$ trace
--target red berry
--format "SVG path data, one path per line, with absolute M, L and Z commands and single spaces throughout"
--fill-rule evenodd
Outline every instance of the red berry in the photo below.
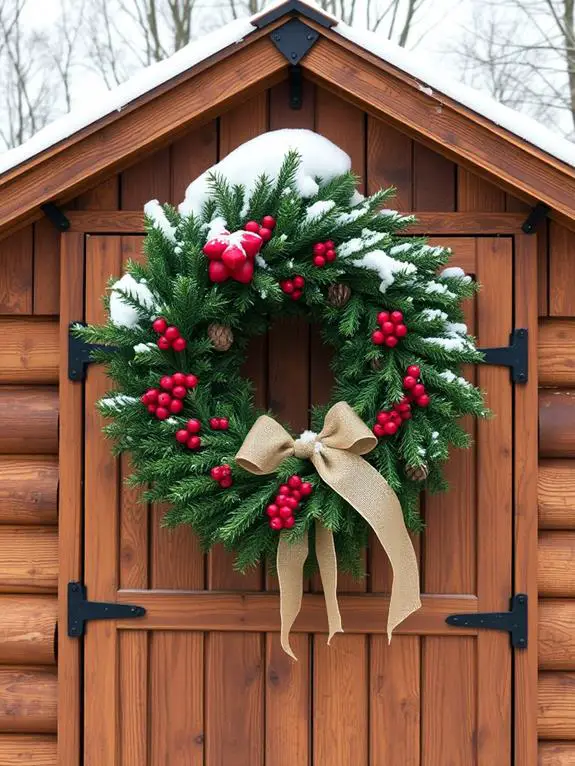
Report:
M 211 429 L 214 430 L 219 430 L 219 418 L 213 417 L 214 418 L 210 418 L 209 423 Z
M 201 421 L 195 418 L 193 418 L 187 421 L 187 429 L 189 433 L 196 434 L 200 432 L 201 428 Z
M 179 399 L 175 399 L 171 401 L 169 408 L 171 413 L 174 414 L 178 414 L 182 411 L 184 406 L 183 402 Z
M 336 260 L 336 251 L 332 249 L 328 249 L 325 253 L 325 258 L 327 262 L 332 262 Z
M 300 299 L 303 293 L 302 294 L 302 290 L 294 290 L 294 292 L 290 296 L 292 300 L 296 301 Z
M 411 410 L 411 406 L 409 402 L 404 400 L 397 405 L 396 405 L 399 412 L 408 412 Z
M 422 396 L 426 393 L 424 384 L 418 383 L 413 387 L 412 392 L 413 396 L 417 399 Z
M 210 471 L 210 475 L 214 480 L 219 482 L 224 477 L 223 466 L 214 466 Z M 187 432 L 183 431 L 182 433 L 186 433 L 186 442 L 189 435 Z
M 225 282 L 229 278 L 230 274 L 228 269 L 223 262 L 219 261 L 210 261 L 208 268 L 208 274 L 211 281 L 215 283 L 220 283 Z
M 390 316 L 392 322 L 396 324 L 402 323 L 403 319 L 403 315 L 401 311 L 393 311 Z
M 178 399 L 182 399 L 186 396 L 187 392 L 187 388 L 183 386 L 179 385 L 181 386 L 176 386 L 174 387 L 172 392 L 173 396 L 177 398 Z
M 384 323 L 389 321 L 389 312 L 385 311 L 384 311 L 378 313 L 377 318 L 377 322 L 380 326 Z
M 167 322 L 164 318 L 160 317 L 153 321 L 152 327 L 154 331 L 159 334 L 163 334 L 167 327 Z
M 268 229 L 272 230 L 275 228 L 276 224 L 276 220 L 273 216 L 269 215 L 267 215 L 262 218 L 261 222 L 262 226 Z
M 406 389 L 412 389 L 417 383 L 417 382 L 416 378 L 410 375 L 407 375 L 403 380 L 403 388 Z
M 260 226 L 257 221 L 251 220 L 246 223 L 243 228 L 246 232 L 247 231 L 258 234 L 259 232 Z
M 289 495 L 281 493 L 278 493 L 278 495 L 276 495 L 275 502 L 280 506 L 284 506 L 288 496 Z
M 385 411 L 382 411 L 377 414 L 376 419 L 379 424 L 382 425 L 389 421 L 390 417 L 390 413 Z
M 372 334 L 372 342 L 377 345 L 382 345 L 385 341 L 385 337 L 384 333 L 380 330 L 375 330 Z
M 289 488 L 293 489 L 297 489 L 296 490 L 300 488 L 302 484 L 302 482 L 301 478 L 297 475 L 292 475 L 288 480 L 287 485 L 288 483 Z
M 261 226 L 258 233 L 262 240 L 265 242 L 269 241 L 272 238 L 273 234 L 272 230 L 269 227 Z
M 288 529 L 292 528 L 295 524 L 295 519 L 293 516 L 289 516 L 291 517 L 285 518 L 283 524 L 284 528 Z
M 330 240 L 326 240 L 324 244 L 327 250 L 328 249 L 335 249 L 335 245 L 333 241 Z
M 147 393 L 144 393 L 140 398 L 140 402 L 145 405 L 147 405 L 151 402 L 149 398 Z
M 395 328 L 395 335 L 400 338 L 406 336 L 408 331 L 407 326 L 403 324 L 397 324 Z
M 315 255 L 313 259 L 313 262 L 316 267 L 321 268 L 325 266 L 326 260 L 324 256 L 322 255 Z
M 167 390 L 171 390 L 174 384 L 174 382 L 171 376 L 163 376 L 160 380 L 160 385 L 163 389 Z
M 189 438 L 187 442 L 187 447 L 192 450 L 194 450 L 198 449 L 201 445 L 201 438 L 198 436 L 194 435 L 190 437 Z
M 156 417 L 161 420 L 166 420 L 169 415 L 169 410 L 162 406 L 158 406 L 155 413 Z
M 180 372 L 176 372 L 171 376 L 173 381 L 174 385 L 186 385 L 186 375 Z
M 282 529 L 283 527 L 283 523 L 282 519 L 278 517 L 273 517 L 275 518 L 270 519 L 269 525 L 273 530 L 278 531 Z
M 393 335 L 389 335 L 385 337 L 385 345 L 391 348 L 395 347 L 397 345 L 398 341 L 397 337 Z
M 198 379 L 195 375 L 191 374 L 190 374 L 186 376 L 186 386 L 189 388 L 194 388 L 196 387 L 198 383 Z
M 278 491 L 279 494 L 289 496 L 290 492 L 290 487 L 285 483 L 281 485 L 280 484 Z
M 390 413 L 390 421 L 396 423 L 396 424 L 400 424 L 401 420 L 401 416 L 399 412 L 395 411 L 394 411 Z
M 428 406 L 430 402 L 430 398 L 427 394 L 423 394 L 423 395 L 417 398 L 416 402 L 418 406 L 422 407 L 426 407 Z
M 276 504 L 271 504 L 267 506 L 266 510 L 266 514 L 271 518 L 278 516 L 280 510 Z
M 300 491 L 298 490 L 292 490 L 291 493 L 291 497 L 297 500 L 299 504 L 302 496 Z
M 309 482 L 302 482 L 302 484 L 299 491 L 301 492 L 302 496 L 308 496 L 312 494 L 313 490 L 313 485 Z
M 155 414 L 157 410 L 157 405 L 153 404 L 148 404 L 150 405 L 147 405 L 148 412 L 151 414 Z
M 219 418 L 219 429 L 222 430 L 228 430 L 229 426 L 229 422 L 228 418 L 223 417 L 225 418 Z
M 165 393 L 160 393 L 158 397 L 158 404 L 162 407 L 167 407 L 171 404 L 172 398 L 170 394 L 163 392 Z
M 281 287 L 284 293 L 288 294 L 293 293 L 294 289 L 294 285 L 293 281 L 288 279 L 281 282 Z
M 286 498 L 285 505 L 293 510 L 296 510 L 299 504 L 297 500 L 292 496 Z
M 167 350 L 171 348 L 171 342 L 163 335 L 158 339 L 157 344 L 157 346 L 162 350 Z
M 412 413 L 409 409 L 408 411 L 403 411 L 400 413 L 401 415 L 402 420 L 408 420 L 412 418 Z
M 397 432 L 398 428 L 398 427 L 397 423 L 390 421 L 383 426 L 384 431 L 386 435 L 393 435 Z
M 181 352 L 185 349 L 187 345 L 187 341 L 182 337 L 178 337 L 173 341 L 172 345 L 172 349 L 177 352 Z
M 181 429 L 176 432 L 176 440 L 181 443 L 186 443 L 189 437 L 189 433 L 185 429 Z
M 376 423 L 373 427 L 373 433 L 379 438 L 383 437 L 385 434 L 384 426 L 378 423 Z
M 381 328 L 383 332 L 387 335 L 389 335 L 393 334 L 395 330 L 395 326 L 392 322 L 388 321 L 387 321 L 383 323 L 382 322 Z
M 221 466 L 224 477 L 225 476 L 230 476 L 231 474 L 231 468 L 228 464 L 224 464 Z
M 151 388 L 146 392 L 146 396 L 147 396 L 150 403 L 156 402 L 160 391 L 156 388 Z
M 286 519 L 292 515 L 292 511 L 291 507 L 285 505 L 279 508 L 279 515 L 282 519 Z
M 410 365 L 407 369 L 407 375 L 415 378 L 419 378 L 421 372 L 419 366 L 415 365 Z
M 180 332 L 178 328 L 174 326 L 168 326 L 164 334 L 167 339 L 173 342 L 176 338 L 180 337 Z
M 305 285 L 305 281 L 304 277 L 300 275 L 296 275 L 293 279 L 293 284 L 296 289 L 303 289 Z
M 233 478 L 229 475 L 227 475 L 222 478 L 219 482 L 220 486 L 223 488 L 228 488 L 232 486 L 233 484 Z
M 313 254 L 315 255 L 319 255 L 323 256 L 324 255 L 327 248 L 325 244 L 320 242 L 317 243 L 313 245 Z

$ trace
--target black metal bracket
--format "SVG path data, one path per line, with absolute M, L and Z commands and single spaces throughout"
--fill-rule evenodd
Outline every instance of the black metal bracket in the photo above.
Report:
M 286 15 L 296 13 L 315 22 L 325 28 L 331 28 L 337 24 L 337 20 L 325 14 L 319 9 L 314 8 L 308 4 L 297 0 L 285 0 L 287 1 L 262 14 L 253 21 L 254 25 L 259 29 L 261 29 L 276 21 Z
M 68 378 L 75 382 L 80 382 L 86 380 L 87 366 L 93 361 L 92 356 L 93 351 L 101 350 L 110 351 L 116 347 L 97 344 L 91 344 L 75 336 L 72 331 L 74 327 L 80 326 L 86 326 L 84 322 L 76 321 L 69 324 L 68 341 Z
M 505 347 L 479 349 L 484 355 L 484 363 L 491 365 L 506 366 L 510 368 L 512 382 L 517 383 L 528 383 L 528 330 L 524 328 L 513 330 L 510 336 L 510 345 Z
M 128 619 L 140 617 L 146 615 L 146 609 L 140 606 L 110 602 L 98 602 L 86 600 L 86 588 L 79 582 L 68 582 L 68 600 L 67 604 L 68 618 L 68 637 L 79 637 L 85 634 L 85 623 L 91 620 L 120 619 Z
M 546 218 L 550 211 L 550 207 L 543 203 L 539 202 L 531 211 L 521 227 L 522 231 L 526 234 L 531 234 L 535 233 L 540 223 Z
M 319 33 L 298 19 L 294 18 L 288 21 L 280 27 L 270 33 L 270 38 L 276 47 L 293 67 L 297 65 L 315 44 L 319 38 Z
M 445 620 L 447 624 L 458 627 L 505 631 L 510 633 L 511 643 L 514 648 L 526 649 L 528 645 L 528 596 L 524 594 L 516 594 L 511 600 L 511 609 L 507 612 L 477 613 L 457 614 L 448 616 Z
M 288 78 L 289 86 L 289 105 L 291 109 L 298 110 L 302 108 L 302 98 L 303 94 L 302 89 L 302 73 L 301 68 L 298 64 L 294 66 L 290 66 Z
M 70 221 L 59 207 L 55 203 L 49 202 L 41 205 L 41 210 L 54 226 L 58 230 L 63 232 L 68 230 L 70 227 Z

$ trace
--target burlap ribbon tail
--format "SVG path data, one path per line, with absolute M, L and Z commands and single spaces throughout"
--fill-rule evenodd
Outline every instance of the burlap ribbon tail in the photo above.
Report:
M 321 479 L 350 504 L 365 520 L 373 530 L 390 560 L 393 576 L 387 625 L 387 632 L 389 641 L 395 627 L 420 607 L 419 576 L 415 552 L 407 531 L 399 501 L 395 493 L 378 471 L 361 457 L 376 446 L 377 440 L 371 431 L 348 404 L 342 401 L 334 405 L 327 413 L 321 433 L 304 432 L 296 441 L 279 423 L 267 416 L 261 416 L 254 424 L 236 456 L 236 462 L 245 469 L 257 475 L 273 473 L 285 458 L 292 456 L 310 459 Z M 294 542 L 288 542 L 288 532 L 280 532 L 277 556 L 277 568 L 280 588 L 281 646 L 295 660 L 289 641 L 289 634 L 301 607 L 303 592 L 303 569 L 308 553 L 308 533 Z M 335 633 L 342 631 L 337 595 L 337 564 L 333 533 L 317 521 L 315 528 L 316 553 L 325 597 L 330 640 Z

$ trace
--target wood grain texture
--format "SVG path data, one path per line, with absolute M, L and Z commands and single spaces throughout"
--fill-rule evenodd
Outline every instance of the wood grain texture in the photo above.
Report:
M 0 593 L 55 593 L 57 589 L 58 563 L 58 540 L 57 529 L 53 527 L 2 526 L 0 530 L 0 549 L 2 553 L 0 560 Z
M 457 171 L 457 210 L 462 211 L 470 211 L 497 212 L 506 210 L 505 197 L 505 192 L 493 184 L 465 168 L 458 166 Z
M 56 389 L 51 387 L 32 387 L 20 388 L 9 386 L 0 386 L 0 422 L 2 426 L 0 433 L 0 454 L 56 454 L 58 449 L 58 394 Z
M 397 191 L 390 205 L 401 211 L 411 210 L 413 206 L 413 140 L 408 136 L 383 122 L 368 115 L 367 120 L 367 167 L 368 193 L 373 194 L 381 188 L 392 186 L 396 187 Z
M 456 204 L 456 166 L 444 156 L 415 141 L 413 149 L 413 211 L 454 211 Z
M 34 222 L 34 239 L 33 243 L 34 251 L 33 309 L 35 315 L 59 315 L 60 285 L 60 241 L 61 233 L 46 217 Z
M 217 121 L 213 120 L 187 133 L 170 145 L 170 163 L 171 173 L 169 201 L 175 205 L 183 200 L 185 191 L 189 183 L 214 163 L 217 156 Z
M 544 672 L 539 674 L 538 695 L 538 730 L 540 739 L 547 740 L 564 740 L 575 739 L 575 673 L 559 672 Z
M 0 314 L 31 314 L 33 302 L 33 232 L 31 226 L 25 226 L 8 237 L 0 241 Z
M 15 664 L 52 665 L 56 663 L 54 650 L 55 646 L 55 633 L 57 617 L 57 599 L 50 596 L 22 596 L 2 595 L 0 599 L 0 614 L 2 614 L 2 628 L 0 632 L 0 665 Z
M 551 220 L 549 230 L 549 314 L 553 316 L 566 317 L 575 316 L 575 296 L 572 287 L 575 282 L 575 232 Z
M 140 631 L 121 631 L 119 635 L 118 650 L 119 699 L 120 759 L 121 766 L 147 766 L 149 762 L 150 731 L 149 726 L 150 709 L 153 703 L 149 691 L 150 677 L 149 654 L 149 635 Z
M 46 735 L 2 734 L 0 738 L 0 766 L 57 766 L 57 745 L 55 736 Z
M 575 670 L 575 600 L 567 599 L 554 599 L 544 598 L 539 600 L 538 621 L 539 634 L 538 647 L 539 667 L 543 670 Z
M 543 529 L 575 529 L 575 463 L 570 460 L 540 460 L 538 474 L 538 493 L 539 527 Z
M 538 566 L 538 587 L 540 596 L 567 597 L 575 597 L 575 532 L 545 531 L 539 534 Z
M 545 458 L 575 457 L 575 391 L 567 390 L 541 390 L 539 396 L 539 456 Z
M 540 742 L 538 750 L 538 766 L 573 766 L 575 763 L 575 742 Z
M 550 220 L 546 220 L 539 228 L 537 232 L 537 298 L 538 316 L 545 317 L 549 315 L 549 237 Z
M 3 341 L 0 351 L 0 383 L 50 384 L 58 382 L 59 350 L 58 325 L 56 321 L 44 319 L 40 320 L 26 319 L 0 319 L 0 331 Z
M 47 456 L 35 456 L 31 457 L 21 456 L 0 456 L 0 524 L 37 525 L 51 525 L 57 523 L 58 478 L 58 464 L 55 457 Z
M 150 199 L 158 199 L 162 204 L 168 200 L 170 193 L 170 165 L 169 148 L 167 147 L 158 151 L 145 156 L 136 163 L 127 168 L 121 175 L 120 179 L 122 208 L 127 209 L 141 208 Z
M 87 189 L 74 200 L 75 207 L 79 210 L 113 210 L 120 207 L 120 178 L 119 174 L 113 174 Z
M 566 387 L 575 386 L 575 319 L 548 319 L 541 321 L 539 329 L 538 360 L 539 383 L 543 386 L 561 386 Z
M 37 667 L 0 667 L 0 732 L 55 733 L 57 718 L 57 678 L 56 669 Z

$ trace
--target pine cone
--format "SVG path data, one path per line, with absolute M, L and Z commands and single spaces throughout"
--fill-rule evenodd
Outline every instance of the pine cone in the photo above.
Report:
M 429 474 L 429 468 L 425 465 L 421 465 L 419 466 L 406 466 L 405 472 L 407 476 L 411 481 L 418 482 L 422 482 L 426 480 Z
M 328 287 L 328 301 L 333 307 L 340 308 L 345 306 L 351 297 L 351 290 L 347 285 L 339 283 L 334 283 Z
M 234 340 L 233 332 L 229 326 L 213 323 L 208 326 L 207 331 L 208 336 L 216 350 L 224 352 L 229 350 Z

